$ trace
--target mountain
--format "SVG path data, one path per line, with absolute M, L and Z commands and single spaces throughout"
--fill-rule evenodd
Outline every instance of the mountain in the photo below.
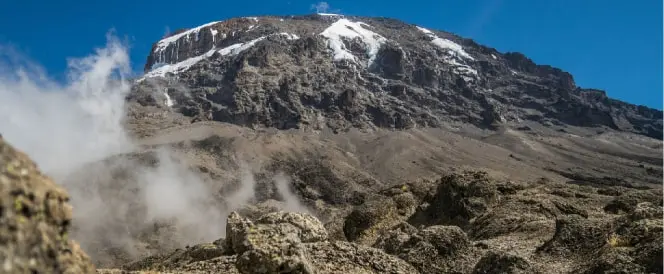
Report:
M 577 128 L 630 132 L 662 140 L 662 111 L 610 99 L 603 90 L 577 88 L 572 75 L 557 68 L 536 64 L 521 53 L 513 52 L 503 53 L 450 33 L 432 30 L 392 19 L 347 16 L 331 14 L 315 14 L 304 16 L 235 18 L 219 22 L 212 22 L 192 29 L 177 31 L 154 44 L 145 64 L 145 74 L 137 88 L 147 89 L 156 82 L 167 91 L 178 111 L 197 120 L 211 120 L 251 127 L 272 127 L 280 129 L 330 129 L 338 133 L 352 128 L 365 129 L 385 128 L 402 129 L 427 127 L 444 128 L 461 124 L 470 124 L 482 129 L 515 128 L 534 123 L 558 130 Z M 177 92 L 177 88 L 161 81 L 164 77 L 185 87 L 188 93 Z
M 42 178 L 28 159 L 0 140 L 0 183 L 11 188 L 0 188 L 0 230 L 9 232 L 8 245 L 0 252 L 14 257 L 2 265 L 25 272 L 66 270 L 103 273 L 138 273 L 158 271 L 174 273 L 662 273 L 663 210 L 662 187 L 662 111 L 609 99 L 603 91 L 577 87 L 571 75 L 559 69 L 535 63 L 520 53 L 502 53 L 464 38 L 391 19 L 322 14 L 234 18 L 174 32 L 154 44 L 146 62 L 144 77 L 132 80 L 123 120 L 127 146 L 102 160 L 90 162 L 56 178 L 72 198 Z

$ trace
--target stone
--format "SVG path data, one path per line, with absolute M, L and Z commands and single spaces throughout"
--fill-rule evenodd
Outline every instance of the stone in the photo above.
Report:
M 488 251 L 479 261 L 475 266 L 472 272 L 474 274 L 503 273 L 510 274 L 540 273 L 533 269 L 527 260 L 516 255 L 500 252 Z
M 72 218 L 72 207 L 69 202 L 69 197 L 66 191 L 40 172 L 36 164 L 24 153 L 15 149 L 0 136 L 0 243 L 0 260 L 2 261 L 1 272 L 10 273 L 95 273 L 95 268 L 90 259 L 78 245 L 68 237 Z

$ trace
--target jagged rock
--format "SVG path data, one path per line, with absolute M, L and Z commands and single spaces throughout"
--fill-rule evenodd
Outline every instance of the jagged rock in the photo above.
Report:
M 495 185 L 491 180 L 486 173 L 469 171 L 459 174 L 454 173 L 445 176 L 438 181 L 438 185 L 435 196 L 427 203 L 431 204 L 425 209 L 416 213 L 411 219 L 411 222 L 417 223 L 438 224 L 450 224 L 459 226 L 463 228 L 467 227 L 472 219 L 476 218 L 487 210 L 489 206 L 498 201 L 499 197 L 497 189 Z
M 483 256 L 475 266 L 472 272 L 474 274 L 502 273 L 509 274 L 513 274 L 540 273 L 533 269 L 528 261 L 518 256 L 502 252 L 496 252 L 490 251 Z
M 87 255 L 82 251 L 78 244 L 68 238 L 72 215 L 72 208 L 69 202 L 69 197 L 65 190 L 54 183 L 39 171 L 35 163 L 25 154 L 13 148 L 0 136 L 0 243 L 0 257 L 3 262 L 0 272 L 7 273 L 94 273 L 95 269 Z
M 380 199 L 371 200 L 353 210 L 346 218 L 343 229 L 345 235 L 348 240 L 371 246 L 380 234 L 384 231 L 395 225 L 400 221 L 397 215 L 397 207 L 395 202 L 389 198 L 378 198 Z
M 379 193 L 392 199 L 396 207 L 398 215 L 405 217 L 410 217 L 415 213 L 420 203 L 427 197 L 431 195 L 431 190 L 433 187 L 433 183 L 426 181 L 420 181 L 411 183 L 396 185 L 380 192 Z
M 296 191 L 302 195 L 304 200 L 311 201 L 321 200 L 333 206 L 354 205 L 360 205 L 364 203 L 366 199 L 366 190 L 361 187 L 363 185 L 373 185 L 380 186 L 380 182 L 364 174 L 359 173 L 355 174 L 344 174 L 335 168 L 334 163 L 330 163 L 323 155 L 311 153 L 301 158 L 297 158 L 279 155 L 276 158 L 278 159 L 274 165 L 288 173 L 292 179 L 292 184 Z
M 553 200 L 552 202 L 554 205 L 561 213 L 566 214 L 574 214 L 588 218 L 588 212 L 584 210 L 567 201 Z
M 307 252 L 307 256 L 311 258 L 311 263 L 317 271 L 313 273 L 417 273 L 417 270 L 407 263 L 396 257 L 389 255 L 378 249 L 340 241 L 317 244 L 306 244 Z
M 523 199 L 506 199 L 501 203 L 496 205 L 488 212 L 477 217 L 470 226 L 468 233 L 474 239 L 479 240 L 488 239 L 505 235 L 520 233 L 537 234 L 543 234 L 548 233 L 551 226 L 547 223 L 556 216 L 542 204 L 546 201 L 537 201 L 521 198 Z
M 610 230 L 609 224 L 600 220 L 590 220 L 578 215 L 567 215 L 569 216 L 559 217 L 556 221 L 556 229 L 552 239 L 551 239 L 538 248 L 537 251 L 559 256 L 571 256 L 581 258 L 591 257 L 593 253 L 606 245 L 609 238 Z
M 457 226 L 431 226 L 420 231 L 421 237 L 426 241 L 431 242 L 437 250 L 439 255 L 448 256 L 457 255 L 469 248 L 470 244 L 467 237 L 466 233 Z
M 149 269 L 165 271 L 186 268 L 186 267 L 199 262 L 209 261 L 229 254 L 228 250 L 224 247 L 225 242 L 219 242 L 213 243 L 200 244 L 182 249 L 178 249 L 167 255 L 157 255 L 148 257 L 125 265 L 122 269 L 129 271 L 137 271 Z
M 458 226 L 431 226 L 418 231 L 407 223 L 403 223 L 382 236 L 374 246 L 385 250 L 387 253 L 395 255 L 409 263 L 415 267 L 422 273 L 462 273 L 467 272 L 474 259 L 471 255 L 473 254 L 474 250 L 470 243 L 466 234 Z
M 321 222 L 316 218 L 308 214 L 301 214 L 289 212 L 273 212 L 275 213 L 270 213 L 263 216 L 256 221 L 256 224 L 262 225 L 266 225 L 283 227 L 284 225 L 293 226 L 299 230 L 297 233 L 299 240 L 304 243 L 311 242 L 318 242 L 327 240 L 328 236 L 327 232 Z
M 228 218 L 226 239 L 221 239 L 209 244 L 202 244 L 175 251 L 167 255 L 152 256 L 127 265 L 123 268 L 128 271 L 139 271 L 143 270 L 171 272 L 190 271 L 197 273 L 416 273 L 415 269 L 405 262 L 378 249 L 351 243 L 336 241 L 332 242 L 328 241 L 328 235 L 322 224 L 313 216 L 301 213 L 274 212 L 263 215 L 253 222 L 234 212 Z
M 655 205 L 645 202 L 637 205 L 636 209 L 629 215 L 623 216 L 616 221 L 614 232 L 610 245 L 626 247 L 631 248 L 629 255 L 634 258 L 634 262 L 640 264 L 647 272 L 660 273 L 664 270 L 662 263 L 664 235 L 664 221 L 662 218 L 662 206 Z
M 650 202 L 643 202 L 636 205 L 635 209 L 629 214 L 630 220 L 636 221 L 646 219 L 657 219 L 661 217 L 664 213 L 664 208 L 660 205 L 656 205 Z
M 616 197 L 604 207 L 604 211 L 616 214 L 623 212 L 629 213 L 636 209 L 637 205 L 642 202 L 649 202 L 656 205 L 662 205 L 662 197 L 661 193 L 655 193 L 649 190 L 632 190 L 628 192 Z
M 313 241 L 322 241 L 327 239 L 327 233 L 322 224 L 315 218 L 309 215 L 275 212 L 262 217 L 255 224 L 248 220 L 243 220 L 234 212 L 229 217 L 227 239 L 233 248 L 234 253 L 238 254 L 236 265 L 241 272 L 250 273 L 265 273 L 284 272 L 311 273 L 312 269 L 304 254 L 302 243 Z
M 623 250 L 617 249 L 605 249 L 585 267 L 574 272 L 587 274 L 606 273 L 618 274 L 639 273 L 657 273 L 655 272 L 645 272 L 643 267 L 636 263 L 633 258 L 628 255 L 628 253 Z
M 416 234 L 419 230 L 413 226 L 405 222 L 402 222 L 392 228 L 381 236 L 373 246 L 384 250 L 389 254 L 398 254 L 402 252 L 403 248 L 410 239 L 412 235 Z
M 391 273 L 412 272 L 411 266 L 376 249 L 365 247 L 350 243 L 336 242 L 331 243 L 327 241 L 327 233 L 322 224 L 315 218 L 307 214 L 278 212 L 267 214 L 254 223 L 245 219 L 233 212 L 229 217 L 227 235 L 227 242 L 234 252 L 238 254 L 236 264 L 238 270 L 243 273 L 327 273 L 339 271 L 349 271 L 354 272 L 362 270 L 368 273 L 387 272 Z

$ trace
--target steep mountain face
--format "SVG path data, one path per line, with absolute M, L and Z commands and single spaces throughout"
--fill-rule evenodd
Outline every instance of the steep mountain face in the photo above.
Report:
M 252 127 L 329 129 L 343 131 L 353 128 L 367 129 L 378 128 L 448 127 L 460 124 L 471 124 L 479 128 L 520 127 L 524 121 L 533 122 L 561 131 L 569 127 L 595 128 L 599 131 L 611 129 L 662 139 L 662 111 L 630 104 L 609 98 L 603 91 L 577 87 L 571 74 L 546 65 L 537 65 L 521 53 L 503 53 L 449 33 L 431 30 L 392 19 L 322 14 L 305 16 L 236 18 L 207 24 L 173 34 L 155 43 L 145 65 L 145 76 L 138 80 L 131 99 L 145 105 L 166 105 L 196 120 L 212 120 Z M 154 102 L 154 92 L 163 94 L 164 102 Z

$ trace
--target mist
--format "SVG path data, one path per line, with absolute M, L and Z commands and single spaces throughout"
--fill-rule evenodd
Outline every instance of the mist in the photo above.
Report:
M 297 212 L 302 212 L 306 213 L 313 214 L 309 209 L 300 202 L 298 198 L 289 187 L 291 179 L 287 175 L 282 172 L 278 172 L 273 179 L 274 179 L 275 185 L 277 189 L 277 193 L 281 196 L 284 202 L 284 206 L 282 209 L 286 211 Z
M 216 186 L 205 183 L 200 174 L 183 160 L 176 150 L 168 146 L 148 149 L 141 148 L 124 127 L 127 110 L 125 99 L 132 89 L 130 81 L 131 69 L 127 45 L 108 34 L 106 46 L 96 49 L 90 56 L 68 59 L 67 80 L 63 83 L 51 79 L 41 67 L 16 51 L 0 45 L 0 134 L 12 145 L 28 154 L 37 164 L 42 171 L 68 190 L 74 210 L 72 236 L 98 264 L 109 265 L 117 263 L 109 256 L 115 248 L 133 260 L 153 252 L 197 243 L 213 241 L 224 236 L 226 215 L 254 201 L 256 194 L 256 181 L 250 164 L 238 159 L 239 170 L 233 171 L 238 175 L 240 187 L 222 200 L 216 195 L 219 186 L 226 182 L 216 182 Z M 273 179 L 284 202 L 284 210 L 308 212 L 289 188 L 287 175 L 279 174 Z M 178 102 L 167 94 L 159 92 L 153 95 L 157 101 L 169 107 Z M 139 160 L 147 155 L 150 160 Z
M 124 115 L 124 99 L 130 88 L 129 83 L 123 79 L 130 71 L 129 58 L 124 46 L 118 39 L 109 36 L 106 47 L 96 50 L 94 55 L 77 59 L 70 59 L 68 63 L 68 83 L 62 84 L 52 80 L 35 64 L 15 51 L 0 51 L 5 55 L 0 60 L 14 60 L 13 64 L 0 62 L 0 128 L 4 137 L 14 145 L 24 151 L 34 159 L 44 172 L 51 174 L 71 171 L 85 163 L 99 160 L 110 155 L 130 151 L 132 146 L 123 129 L 122 122 Z

